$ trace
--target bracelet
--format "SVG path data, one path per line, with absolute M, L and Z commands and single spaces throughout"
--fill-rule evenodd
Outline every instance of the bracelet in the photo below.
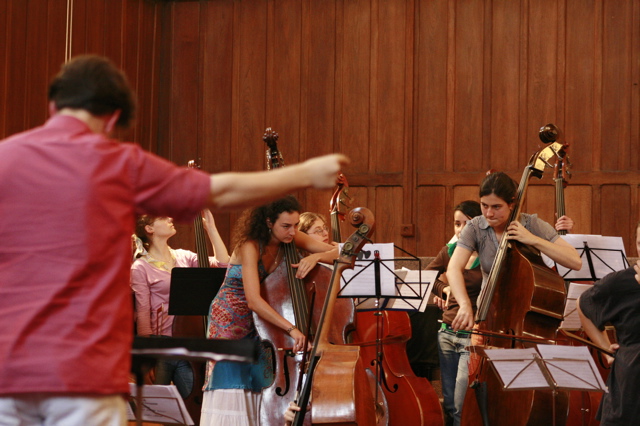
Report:
M 295 325 L 293 325 L 285 331 L 289 334 L 290 334 L 292 330 L 297 329 L 297 326 Z

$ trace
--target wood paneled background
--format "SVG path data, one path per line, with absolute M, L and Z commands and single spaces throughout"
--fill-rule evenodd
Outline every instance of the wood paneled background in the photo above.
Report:
M 640 0 L 211 0 L 189 1 L 113 0 L 3 0 L 0 5 L 0 138 L 41 124 L 47 117 L 46 98 L 47 83 L 67 56 L 89 52 L 107 55 L 126 71 L 140 99 L 136 126 L 118 137 L 131 140 L 181 165 L 194 158 L 209 172 L 260 170 L 265 168 L 263 133 L 267 126 L 280 133 L 279 146 L 287 164 L 330 152 L 345 152 L 353 161 L 346 171 L 355 205 L 373 209 L 377 220 L 376 242 L 392 242 L 419 256 L 433 256 L 452 234 L 452 209 L 460 200 L 477 198 L 477 186 L 488 168 L 506 171 L 518 182 L 530 156 L 539 149 L 538 128 L 551 121 L 564 129 L 573 173 L 566 191 L 566 211 L 576 222 L 575 232 L 623 236 L 628 256 L 635 256 L 635 226 L 639 218 L 640 54 Z M 551 169 L 541 179 L 530 183 L 525 209 L 553 223 L 554 195 Z M 331 191 L 306 190 L 298 195 L 308 211 L 328 212 Z M 227 242 L 237 214 L 215 214 L 218 225 Z M 188 247 L 194 241 L 184 226 L 172 245 Z

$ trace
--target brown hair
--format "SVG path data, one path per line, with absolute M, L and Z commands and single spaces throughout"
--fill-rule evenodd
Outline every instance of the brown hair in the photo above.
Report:
M 135 229 L 135 234 L 142 242 L 144 247 L 148 250 L 151 242 L 145 228 L 147 225 L 151 225 L 159 216 L 146 215 L 142 215 L 137 218 Z
M 61 70 L 52 81 L 49 87 L 48 97 L 55 105 L 58 110 L 65 108 L 80 109 L 85 110 L 95 116 L 104 116 L 120 110 L 121 112 L 116 125 L 122 128 L 127 128 L 132 120 L 135 112 L 135 97 L 124 73 L 115 66 L 109 59 L 96 55 L 81 55 L 62 65 Z
M 480 186 L 479 195 L 481 197 L 493 194 L 509 204 L 515 201 L 518 187 L 517 183 L 513 179 L 503 172 L 495 172 L 487 175 L 482 181 Z
M 301 205 L 294 196 L 290 195 L 268 204 L 244 211 L 237 223 L 234 230 L 233 241 L 234 247 L 237 247 L 249 240 L 254 240 L 264 245 L 268 243 L 270 239 L 270 230 L 267 224 L 267 218 L 274 225 L 281 213 L 285 212 L 292 213 L 301 211 Z

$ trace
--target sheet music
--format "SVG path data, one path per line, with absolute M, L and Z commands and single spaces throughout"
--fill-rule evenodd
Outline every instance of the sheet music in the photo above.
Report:
M 586 346 L 577 346 L 543 345 L 540 344 L 536 346 L 545 361 L 549 371 L 553 377 L 557 387 L 569 389 L 578 389 L 595 390 L 606 389 L 606 386 L 596 366 L 592 356 Z
M 380 276 L 381 296 L 396 296 L 394 269 L 394 247 L 393 243 L 384 243 L 382 244 L 365 244 L 362 249 L 355 263 L 354 269 L 347 269 L 342 273 L 340 297 L 354 297 L 375 296 L 375 267 L 373 262 L 374 258 L 374 251 L 379 251 L 381 261 L 380 268 Z M 343 244 L 339 245 L 341 251 Z
M 144 385 L 142 388 L 142 420 L 146 422 L 155 422 L 165 424 L 195 425 L 193 421 L 185 407 L 183 399 L 181 398 L 175 385 Z M 130 402 L 127 406 L 127 416 L 129 421 L 135 421 L 135 398 L 137 394 L 137 388 L 135 384 L 130 383 Z
M 394 271 L 396 277 L 396 293 L 394 298 L 384 297 L 379 299 L 375 298 L 356 298 L 356 309 L 361 311 L 382 309 L 391 310 L 419 311 L 424 312 L 428 303 L 428 299 L 439 271 L 417 270 L 410 270 L 406 268 Z
M 527 348 L 523 349 L 486 349 L 485 352 L 491 361 L 493 366 L 501 380 L 505 389 L 542 389 L 549 388 L 549 384 L 546 379 L 535 359 L 538 354 L 535 348 Z
M 387 306 L 388 309 L 401 310 L 417 310 L 423 313 L 427 306 L 429 297 L 439 271 L 429 270 L 423 270 L 421 271 L 404 269 L 395 272 L 405 283 L 399 282 L 397 295 L 405 298 L 390 299 Z M 418 295 L 421 299 L 415 299 Z
M 577 299 L 582 293 L 593 286 L 592 284 L 581 284 L 571 282 L 569 286 L 565 307 L 563 315 L 564 319 L 559 328 L 568 329 L 579 329 L 582 327 L 579 316 L 577 312 Z
M 555 264 L 560 275 L 567 280 L 572 279 L 578 280 L 593 279 L 600 279 L 612 272 L 622 270 L 627 268 L 625 248 L 622 237 L 580 234 L 568 234 L 560 237 L 576 249 L 583 259 L 581 271 L 574 271 L 555 263 L 545 255 L 543 254 L 544 261 L 548 264 Z M 596 277 L 593 277 L 586 256 L 584 248 L 585 242 L 591 250 L 591 256 Z

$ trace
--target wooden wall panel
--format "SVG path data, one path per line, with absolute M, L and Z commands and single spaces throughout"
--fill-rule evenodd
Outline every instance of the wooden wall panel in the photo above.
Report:
M 632 248 L 635 234 L 635 226 L 637 222 L 631 219 L 631 209 L 627 208 L 631 203 L 631 191 L 629 185 L 603 185 L 601 188 L 601 202 L 598 208 L 600 217 L 602 218 L 601 231 L 601 235 L 616 236 L 622 236 L 626 242 L 631 242 L 626 247 L 627 254 L 631 256 L 633 252 Z
M 494 141 L 482 140 L 483 130 L 483 116 L 485 105 L 484 89 L 485 79 L 490 77 L 485 74 L 485 60 L 490 53 L 486 50 L 485 37 L 485 8 L 483 2 L 466 0 L 455 2 L 455 32 L 453 41 L 455 45 L 455 65 L 452 71 L 455 82 L 454 98 L 450 100 L 454 103 L 454 121 L 452 148 L 454 153 L 465 153 L 461 155 L 454 155 L 454 172 L 465 172 L 477 170 L 478 166 L 487 168 L 491 166 L 478 163 L 486 150 L 491 148 L 492 157 L 499 153 L 507 158 L 513 158 L 516 152 L 517 146 L 507 143 L 495 141 L 499 146 L 494 145 Z M 490 164 L 497 164 L 496 158 L 491 158 Z
M 407 113 L 405 106 L 407 96 L 411 97 L 411 92 L 407 93 L 406 88 L 411 86 L 411 81 L 406 80 L 405 66 L 410 63 L 406 58 L 414 53 L 406 51 L 406 45 L 407 33 L 413 35 L 413 28 L 406 25 L 406 2 L 398 6 L 388 2 L 383 1 L 377 3 L 376 14 L 371 20 L 377 24 L 372 26 L 375 45 L 373 49 L 374 75 L 372 89 L 372 138 L 370 149 L 373 153 L 374 165 L 372 171 L 378 173 L 402 173 L 404 166 L 404 156 L 411 141 L 411 133 L 407 134 L 405 127 L 405 120 Z
M 301 90 L 302 16 L 302 2 L 295 0 L 282 0 L 271 3 L 268 12 L 268 27 L 274 31 L 267 31 L 267 40 L 266 59 L 267 65 L 266 78 L 267 83 L 265 104 L 266 110 L 266 123 L 276 129 L 288 143 L 285 150 L 281 147 L 286 160 L 290 162 L 297 161 L 300 157 L 300 130 Z
M 561 2 L 553 0 L 528 1 L 528 8 L 526 42 L 526 61 L 525 66 L 520 75 L 522 80 L 526 85 L 526 93 L 523 93 L 525 102 L 522 106 L 526 115 L 526 120 L 520 130 L 520 135 L 528 140 L 539 142 L 535 135 L 539 128 L 548 123 L 555 123 L 564 128 L 564 122 L 562 114 L 564 101 L 564 59 L 562 55 L 564 43 L 564 33 L 560 24 L 561 20 Z M 532 145 L 528 144 L 529 151 Z
M 571 152 L 571 158 L 577 169 L 584 170 L 600 170 L 597 151 L 594 150 L 595 128 L 596 124 L 594 115 L 597 95 L 594 90 L 599 80 L 596 67 L 597 66 L 596 25 L 595 7 L 598 1 L 592 0 L 567 0 L 566 23 L 565 31 L 566 35 L 566 62 L 565 125 L 563 130 L 574 148 Z
M 601 158 L 603 170 L 628 170 L 630 165 L 631 97 L 633 84 L 631 68 L 632 52 L 633 5 L 631 1 L 619 1 L 615 2 L 604 2 L 603 6 L 602 61 L 602 86 L 601 139 Z
M 339 123 L 337 104 L 338 91 L 336 74 L 337 52 L 336 48 L 337 30 L 337 2 L 333 0 L 328 0 L 324 2 L 302 2 L 302 28 L 301 65 L 300 69 L 301 77 L 300 148 L 300 158 L 307 158 L 338 150 L 336 140 L 340 139 L 337 130 Z
M 30 99 L 26 99 L 27 87 L 31 81 L 26 73 L 27 67 L 27 47 L 28 31 L 27 26 L 28 18 L 28 2 L 17 2 L 13 1 L 8 7 L 6 18 L 6 31 L 7 35 L 6 46 L 8 46 L 5 67 L 5 93 L 6 99 L 3 110 L 7 116 L 4 128 L 4 134 L 9 135 L 28 128 L 26 124 L 27 106 Z M 43 105 L 41 104 L 37 107 L 42 111 Z M 7 114 L 8 110 L 12 113 Z
M 521 127 L 520 118 L 521 105 L 526 105 L 526 98 L 521 91 L 521 82 L 526 80 L 520 78 L 522 68 L 520 54 L 522 43 L 521 3 L 505 0 L 492 2 L 492 9 L 490 35 L 491 41 L 490 50 L 483 55 L 483 60 L 490 60 L 490 75 L 486 76 L 485 84 L 491 88 L 486 90 L 489 96 L 483 96 L 483 101 L 490 104 L 489 135 L 491 139 L 491 161 L 487 168 L 498 168 L 502 170 L 517 170 L 529 157 L 526 134 L 520 131 Z M 477 170 L 478 164 L 470 164 L 469 170 Z M 488 124 L 484 118 L 483 125 Z
M 621 234 L 629 251 L 640 211 L 640 144 L 640 0 L 605 1 L 601 0 L 242 0 L 74 0 L 71 54 L 90 52 L 108 55 L 127 72 L 139 95 L 140 109 L 134 129 L 118 134 L 178 163 L 201 157 L 205 171 L 264 170 L 263 130 L 270 125 L 281 135 L 279 146 L 288 164 L 333 151 L 348 153 L 353 162 L 346 172 L 358 205 L 373 207 L 378 217 L 379 234 L 423 256 L 434 256 L 451 234 L 450 212 L 459 201 L 477 197 L 477 187 L 488 168 L 506 171 L 518 181 L 529 158 L 539 146 L 538 127 L 550 122 L 558 124 L 566 134 L 573 173 L 565 193 L 567 213 L 576 221 L 576 232 Z M 41 123 L 46 117 L 46 83 L 64 59 L 67 0 L 27 2 L 10 0 L 0 3 L 0 81 L 0 136 L 5 136 Z M 551 169 L 546 171 L 541 181 L 532 184 L 526 207 L 553 222 Z M 326 213 L 331 191 L 305 190 L 298 195 L 305 208 Z M 215 214 L 223 237 L 227 240 L 239 213 Z M 628 214 L 611 221 L 604 206 L 615 202 L 617 208 L 626 205 Z M 400 230 L 415 225 L 415 236 L 401 237 Z
M 448 73 L 449 61 L 453 61 L 453 44 L 448 36 L 450 29 L 455 27 L 452 23 L 453 15 L 453 2 L 441 1 L 417 2 L 415 22 L 415 47 L 414 108 L 415 169 L 417 173 L 436 171 L 451 170 L 451 160 L 447 161 L 447 151 L 453 138 L 452 129 L 448 122 L 454 116 L 449 111 L 454 104 L 448 101 L 453 88 L 452 75 Z M 456 154 L 455 150 L 449 149 L 449 158 Z
M 440 206 L 446 206 L 446 189 L 442 186 L 422 186 L 417 188 L 416 195 L 416 206 L 418 221 L 416 228 L 416 251 L 412 254 L 420 256 L 429 252 L 434 257 L 438 252 L 450 239 L 453 235 L 452 216 L 453 218 L 453 208 L 448 211 Z
M 371 73 L 372 69 L 371 56 L 372 33 L 371 26 L 371 2 L 366 0 L 356 0 L 347 2 L 341 1 L 338 6 L 338 37 L 337 44 L 340 93 L 337 106 L 340 110 L 340 119 L 341 141 L 339 149 L 352 158 L 357 159 L 350 169 L 350 173 L 359 174 L 368 174 L 371 170 L 371 158 L 376 154 L 370 151 L 371 109 Z

